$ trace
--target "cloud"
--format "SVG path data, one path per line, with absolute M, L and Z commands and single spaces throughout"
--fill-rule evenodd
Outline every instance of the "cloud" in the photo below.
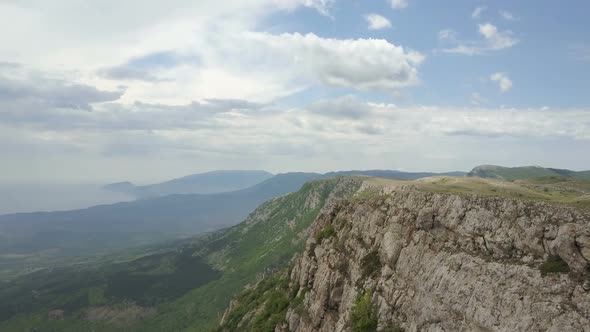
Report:
M 507 75 L 506 73 L 498 72 L 496 73 L 495 73 L 490 76 L 490 80 L 497 82 L 501 92 L 507 92 L 507 91 L 511 90 L 513 84 L 511 80 Z
M 346 118 L 356 120 L 365 119 L 375 115 L 375 109 L 368 104 L 360 101 L 351 95 L 327 100 L 320 100 L 309 105 L 306 109 L 314 115 L 320 115 L 335 118 Z
M 509 48 L 517 44 L 519 40 L 513 37 L 511 32 L 509 31 L 502 32 L 497 29 L 497 27 L 489 23 L 484 24 L 479 24 L 479 30 L 480 34 L 484 36 L 484 37 L 488 42 L 489 47 L 494 50 Z
M 166 177 L 238 164 L 242 167 L 276 170 L 329 170 L 345 168 L 403 167 L 415 169 L 436 161 L 437 167 L 466 169 L 485 157 L 502 162 L 515 160 L 502 158 L 513 151 L 509 158 L 532 158 L 523 160 L 548 161 L 541 156 L 534 158 L 534 151 L 546 151 L 547 141 L 554 142 L 554 152 L 559 153 L 567 145 L 567 151 L 585 151 L 590 140 L 590 109 L 553 109 L 465 108 L 422 106 L 403 107 L 385 103 L 372 103 L 350 96 L 311 102 L 307 106 L 289 107 L 274 104 L 265 105 L 243 100 L 213 100 L 174 105 L 137 102 L 130 105 L 115 103 L 97 104 L 95 112 L 74 112 L 64 109 L 46 109 L 30 116 L 20 113 L 0 112 L 0 149 L 5 159 L 21 167 L 9 167 L 0 177 L 7 179 L 26 179 L 35 160 L 43 160 L 47 172 L 38 169 L 37 177 L 50 176 L 49 170 L 60 165 L 68 169 L 58 179 L 83 178 L 89 172 L 97 173 L 97 181 L 109 176 L 148 180 L 160 169 L 166 169 L 159 176 Z M 502 147 L 502 154 L 488 154 Z M 451 163 L 440 165 L 442 156 Z M 114 168 L 116 173 L 107 173 Z
M 386 18 L 380 15 L 376 14 L 369 14 L 364 16 L 368 24 L 368 29 L 371 30 L 379 30 L 389 28 L 392 26 L 390 21 Z
M 488 8 L 485 6 L 482 6 L 475 8 L 471 15 L 471 17 L 475 19 L 479 19 L 481 16 L 481 14 Z
M 393 9 L 403 9 L 407 7 L 408 5 L 408 0 L 388 0 L 389 3 Z
M 335 0 L 274 0 L 274 4 L 279 4 L 288 8 L 293 9 L 301 6 L 315 9 L 320 13 L 324 15 L 329 16 L 329 11 L 335 2 Z
M 441 41 L 452 41 L 456 40 L 457 33 L 454 30 L 450 29 L 443 29 L 438 32 L 438 40 Z
M 448 40 L 458 45 L 450 48 L 443 49 L 444 52 L 449 53 L 468 55 L 477 55 L 486 54 L 492 51 L 500 50 L 510 48 L 519 43 L 519 39 L 515 38 L 511 31 L 501 31 L 495 26 L 489 23 L 479 24 L 478 32 L 483 37 L 483 41 L 462 42 L 458 40 Z
M 108 79 L 121 80 L 136 80 L 150 82 L 156 82 L 165 80 L 164 78 L 158 77 L 158 73 L 164 70 L 176 67 L 185 63 L 197 63 L 197 57 L 180 56 L 172 52 L 155 52 L 137 57 L 133 57 L 124 63 L 119 65 L 99 70 L 98 74 Z
M 508 21 L 517 21 L 520 19 L 517 17 L 513 14 L 509 12 L 504 10 L 500 10 L 499 13 L 502 18 Z
M 13 28 L 0 31 L 0 53 L 2 62 L 23 63 L 30 67 L 74 75 L 79 83 L 94 86 L 101 90 L 116 90 L 119 85 L 129 86 L 121 102 L 132 103 L 137 100 L 155 103 L 186 103 L 207 98 L 224 98 L 245 99 L 267 102 L 295 92 L 307 86 L 310 82 L 291 82 L 289 77 L 278 75 L 271 66 L 265 66 L 262 60 L 253 65 L 242 60 L 242 52 L 253 52 L 243 40 L 243 32 L 259 29 L 267 18 L 279 12 L 307 8 L 328 15 L 334 0 L 229 0 L 222 2 L 211 0 L 174 0 L 170 3 L 153 0 L 142 1 L 139 8 L 136 3 L 111 0 L 90 3 L 68 0 L 50 2 L 36 1 L 0 1 L 0 21 Z M 106 25 L 103 18 L 98 12 L 110 16 Z
M 394 90 L 419 84 L 418 73 L 418 67 L 425 58 L 422 54 L 414 51 L 406 50 L 402 47 L 394 45 L 383 39 L 338 39 L 322 38 L 312 33 L 303 35 L 298 33 L 287 33 L 276 35 L 265 33 L 249 33 L 248 38 L 259 43 L 262 51 L 268 56 L 272 53 L 272 58 L 279 58 L 284 60 L 298 75 L 305 74 L 326 85 L 364 90 L 378 89 L 385 90 Z
M 43 110 L 47 108 L 63 108 L 89 111 L 93 109 L 93 104 L 108 102 L 117 100 L 124 94 L 125 90 L 121 88 L 115 91 L 107 91 L 98 89 L 93 86 L 68 81 L 64 79 L 47 77 L 35 72 L 31 73 L 25 72 L 19 70 L 8 76 L 0 76 L 0 105 L 2 105 L 0 112 L 7 112 L 12 110 L 16 110 L 20 112 L 26 112 L 34 109 Z
M 479 106 L 487 101 L 482 97 L 480 93 L 474 92 L 471 95 L 471 104 L 477 106 Z

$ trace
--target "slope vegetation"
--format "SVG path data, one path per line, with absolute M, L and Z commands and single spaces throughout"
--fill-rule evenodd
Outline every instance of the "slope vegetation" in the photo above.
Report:
M 321 211 L 339 199 L 353 195 L 361 187 L 362 179 L 353 177 L 340 177 L 307 183 L 299 191 L 267 201 L 250 214 L 245 221 L 231 228 L 185 240 L 182 244 L 153 248 L 138 258 L 116 257 L 99 265 L 95 263 L 33 273 L 4 284 L 0 289 L 0 310 L 3 314 L 0 330 L 5 331 L 53 330 L 66 331 L 92 330 L 97 331 L 205 331 L 216 326 L 231 298 L 247 284 L 255 282 L 257 277 L 285 267 L 296 252 L 301 251 L 308 236 L 309 226 Z M 31 303 L 31 290 L 35 290 L 34 301 Z

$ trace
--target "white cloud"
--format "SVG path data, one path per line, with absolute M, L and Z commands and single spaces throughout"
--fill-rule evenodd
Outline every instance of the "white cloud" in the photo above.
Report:
M 408 50 L 382 39 L 339 39 L 321 38 L 312 33 L 304 35 L 296 33 L 287 33 L 276 35 L 265 33 L 249 33 L 246 38 L 257 42 L 261 45 L 258 49 L 270 59 L 281 59 L 289 63 L 287 67 L 297 75 L 305 75 L 313 78 L 317 81 L 328 85 L 353 88 L 362 90 L 373 89 L 394 90 L 418 84 L 418 67 L 425 58 L 422 54 Z
M 513 14 L 509 12 L 504 10 L 500 10 L 499 13 L 502 18 L 508 21 L 517 21 L 520 19 L 517 17 Z
M 390 4 L 393 9 L 402 9 L 407 7 L 408 5 L 408 0 L 388 0 Z
M 275 3 L 280 5 L 285 6 L 289 9 L 294 9 L 300 6 L 302 6 L 315 9 L 319 12 L 324 15 L 329 16 L 329 9 L 334 5 L 335 0 L 274 0 Z
M 513 84 L 511 80 L 506 73 L 500 72 L 496 72 L 498 73 L 495 73 L 490 76 L 490 80 L 497 82 L 501 92 L 506 92 L 510 90 L 511 90 Z
M 444 40 L 452 41 L 456 40 L 457 32 L 451 29 L 443 29 L 438 32 L 438 40 L 441 41 L 446 41 Z
M 308 7 L 327 15 L 334 1 L 330 0 L 229 0 L 222 2 L 210 0 L 195 1 L 185 0 L 172 0 L 166 3 L 155 0 L 149 0 L 82 2 L 75 0 L 61 0 L 51 2 L 35 1 L 15 2 L 0 2 L 0 21 L 12 28 L 0 30 L 0 61 L 21 63 L 48 72 L 62 72 L 73 83 L 89 85 L 108 91 L 117 90 L 120 85 L 128 86 L 122 102 L 130 103 L 139 100 L 161 103 L 186 103 L 207 98 L 230 98 L 269 101 L 287 95 L 304 87 L 306 82 L 300 82 L 295 87 L 288 79 L 273 72 L 273 68 L 261 68 L 262 63 L 256 63 L 256 72 L 241 60 L 241 51 L 249 52 L 249 46 L 241 40 L 243 31 L 255 30 L 263 19 L 279 11 Z M 156 58 L 146 67 L 133 66 L 135 60 L 158 54 L 172 54 L 171 59 Z M 162 61 L 168 62 L 169 66 L 157 66 Z M 108 24 L 103 20 L 108 15 Z
M 386 18 L 380 15 L 376 14 L 369 14 L 364 16 L 368 24 L 368 29 L 373 30 L 377 30 L 389 28 L 392 26 L 390 21 Z
M 471 17 L 475 19 L 479 19 L 481 16 L 481 14 L 488 8 L 485 6 L 482 6 L 478 7 L 472 12 Z
M 485 54 L 491 51 L 506 49 L 514 46 L 520 42 L 513 34 L 511 31 L 501 31 L 495 26 L 489 23 L 479 24 L 479 34 L 485 39 L 482 41 L 473 41 L 463 42 L 456 40 L 449 40 L 457 45 L 450 48 L 443 49 L 443 52 L 467 55 L 478 55 Z
M 468 169 L 483 158 L 500 163 L 524 162 L 542 164 L 552 163 L 546 153 L 536 156 L 534 151 L 545 151 L 545 142 L 554 141 L 551 159 L 563 150 L 559 147 L 567 146 L 568 154 L 579 150 L 584 159 L 578 159 L 580 167 L 590 159 L 584 152 L 590 140 L 589 109 L 532 109 L 432 107 L 420 106 L 402 107 L 385 103 L 371 103 L 347 96 L 341 98 L 322 100 L 303 107 L 288 108 L 233 100 L 218 100 L 180 105 L 165 105 L 138 103 L 133 105 L 113 104 L 97 105 L 94 112 L 69 111 L 64 109 L 46 109 L 33 116 L 0 112 L 0 149 L 5 159 L 20 167 L 5 167 L 0 179 L 26 179 L 34 173 L 35 180 L 45 177 L 61 181 L 65 179 L 83 180 L 88 172 L 96 173 L 98 181 L 107 181 L 109 176 L 140 181 L 156 174 L 161 177 L 170 177 L 231 165 L 272 170 L 330 170 L 348 168 L 420 168 L 435 163 L 438 170 Z M 51 177 L 54 166 L 65 170 L 56 177 Z M 39 165 L 38 159 L 43 167 L 33 172 L 30 165 Z M 447 155 L 448 164 L 437 159 Z M 501 147 L 502 153 L 489 154 Z M 117 170 L 113 175 L 104 170 Z
M 506 31 L 502 32 L 497 29 L 497 27 L 489 23 L 484 24 L 479 24 L 479 31 L 482 36 L 483 35 L 491 49 L 497 50 L 511 47 L 517 44 L 519 40 L 513 37 L 511 31 Z

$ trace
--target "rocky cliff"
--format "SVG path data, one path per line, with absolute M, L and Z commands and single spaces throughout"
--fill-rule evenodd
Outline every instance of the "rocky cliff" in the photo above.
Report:
M 275 331 L 535 331 L 590 331 L 590 218 L 585 210 L 548 203 L 473 195 L 426 192 L 407 185 L 383 189 L 378 193 L 368 191 L 356 198 L 332 203 L 315 219 L 305 250 L 292 264 L 291 268 L 275 275 L 275 283 L 263 283 L 247 291 L 249 295 L 238 297 L 225 317 L 232 317 L 232 325 L 222 321 L 221 330 L 251 331 L 254 321 L 272 317 Z M 239 312 L 246 302 L 252 309 L 247 312 Z

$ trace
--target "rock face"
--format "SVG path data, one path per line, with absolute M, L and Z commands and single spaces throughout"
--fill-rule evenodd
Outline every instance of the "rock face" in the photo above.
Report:
M 370 292 L 378 330 L 397 331 L 401 329 L 408 331 L 590 331 L 590 219 L 582 210 L 536 202 L 526 202 L 499 198 L 424 192 L 408 187 L 401 187 L 371 198 L 336 202 L 316 219 L 304 252 L 295 262 L 290 273 L 291 286 L 303 300 L 287 308 L 284 321 L 276 326 L 275 331 L 352 331 L 351 313 L 359 294 Z M 560 261 L 569 271 L 556 269 L 547 263 L 549 258 Z

